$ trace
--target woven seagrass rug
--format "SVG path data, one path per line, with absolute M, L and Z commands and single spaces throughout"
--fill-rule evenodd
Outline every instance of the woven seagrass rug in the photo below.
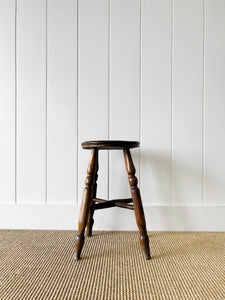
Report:
M 208 299 L 225 300 L 225 233 L 167 232 L 149 232 L 152 260 L 148 261 L 145 260 L 140 247 L 137 232 L 94 232 L 92 238 L 86 238 L 81 260 L 77 262 L 74 259 L 74 252 L 75 232 L 69 231 L 0 230 L 0 300 L 19 299 L 86 299 L 94 300 L 105 299 L 197 299 Z

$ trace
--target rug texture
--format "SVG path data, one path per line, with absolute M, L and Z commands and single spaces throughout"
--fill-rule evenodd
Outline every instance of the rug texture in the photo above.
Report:
M 140 246 L 137 232 L 94 232 L 92 237 L 86 239 L 82 254 L 82 259 L 78 262 L 74 260 L 75 231 L 38 231 L 16 230 L 0 230 L 0 300 L 21 299 L 76 299 L 80 300 L 123 299 L 160 299 L 208 299 L 225 300 L 225 233 L 161 232 L 149 232 L 150 247 L 152 258 L 149 262 L 145 260 Z

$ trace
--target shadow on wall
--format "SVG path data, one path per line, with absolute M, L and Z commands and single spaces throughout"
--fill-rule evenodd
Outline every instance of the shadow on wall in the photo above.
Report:
M 141 174 L 136 173 L 139 179 L 143 205 L 145 206 L 145 213 L 148 230 L 196 230 L 196 224 L 199 224 L 201 230 L 201 219 L 193 214 L 192 206 L 201 206 L 202 204 L 202 162 L 192 161 L 190 157 L 195 155 L 188 153 L 188 159 L 184 160 L 185 154 L 180 160 L 176 159 L 173 164 L 173 183 L 172 180 L 172 167 L 170 154 L 161 151 L 153 151 L 141 150 L 141 164 L 140 166 Z M 103 222 L 106 230 L 135 230 L 137 228 L 134 216 L 132 212 L 115 208 L 107 211 L 102 214 L 96 213 L 96 227 L 98 223 L 100 229 Z M 117 171 L 121 179 L 117 181 L 118 197 L 123 191 L 126 197 L 130 197 L 130 191 L 124 164 L 123 153 L 120 151 L 116 160 L 113 171 Z M 206 180 L 210 183 L 209 188 L 215 190 L 220 184 L 222 187 L 222 182 L 215 177 L 207 175 Z M 133 160 L 137 163 L 139 160 L 139 151 L 132 151 Z M 172 183 L 173 185 L 173 204 L 172 201 Z M 191 206 L 185 209 L 181 209 L 183 206 Z M 174 207 L 171 207 L 172 203 Z
M 175 231 L 177 230 L 176 224 L 183 224 L 183 229 L 191 227 L 189 216 L 183 213 L 181 215 L 176 213 L 177 211 L 172 211 L 167 207 L 172 205 L 172 165 L 171 154 L 155 151 L 141 151 L 140 168 L 141 172 L 140 177 L 140 184 L 143 206 L 151 205 L 156 206 L 163 206 L 160 211 L 162 213 L 151 214 L 152 210 L 145 210 L 147 226 L 148 230 L 159 230 L 159 228 L 168 228 Z M 184 194 L 185 193 L 179 185 L 179 179 L 176 175 L 176 189 L 173 190 L 173 196 L 182 203 L 185 199 Z M 180 171 L 178 172 L 186 173 L 186 176 L 198 177 L 199 173 L 197 170 L 190 168 L 190 166 L 180 164 L 178 167 Z
M 173 161 L 173 167 L 172 162 L 171 155 L 158 152 L 148 151 L 141 151 L 141 188 L 143 196 L 149 199 L 143 199 L 143 204 L 164 205 L 172 205 L 172 200 L 175 205 L 202 205 L 202 190 L 203 182 L 202 161 L 196 161 L 196 159 L 190 159 L 195 157 L 194 152 L 192 155 L 189 153 L 181 159 L 177 159 Z M 218 182 L 207 174 L 207 182 L 210 182 L 212 187 L 218 185 Z M 173 200 L 172 197 L 172 188 L 173 190 Z M 186 161 L 184 157 L 188 157 Z
M 149 229 L 158 228 L 168 228 L 176 231 L 178 227 L 182 230 L 192 229 L 193 224 L 196 224 L 197 220 L 193 221 L 190 216 L 191 210 L 188 209 L 184 210 L 170 208 L 171 205 L 180 207 L 185 206 L 202 206 L 202 192 L 203 182 L 202 161 L 191 160 L 197 156 L 190 152 L 176 158 L 173 163 L 173 181 L 172 178 L 172 168 L 171 155 L 165 152 L 141 150 L 140 169 L 140 176 L 137 171 L 137 176 L 139 180 L 143 206 L 150 206 L 161 206 L 159 213 L 153 214 L 154 210 L 153 208 L 146 209 L 146 221 L 149 222 Z M 120 211 L 120 209 L 113 209 L 105 215 L 105 219 L 106 229 L 118 230 L 118 226 L 123 230 L 130 228 L 136 228 L 135 221 L 130 211 Z M 113 171 L 118 172 L 120 180 L 116 181 L 115 191 L 119 197 L 130 197 L 130 191 L 122 151 L 119 150 L 118 157 L 116 157 Z M 225 186 L 221 180 L 218 180 L 218 176 L 210 176 L 208 173 L 206 177 L 208 189 L 212 191 Z M 132 150 L 131 153 L 136 165 L 139 160 L 139 151 Z M 173 189 L 173 202 L 172 199 L 172 187 Z M 125 221 L 126 226 L 122 227 Z M 118 197 L 111 197 L 113 199 Z
M 140 174 L 138 173 L 139 151 L 138 149 L 132 149 L 131 152 L 136 168 L 136 175 L 138 178 L 139 186 L 141 191 L 142 199 L 144 205 L 164 205 L 168 206 L 172 205 L 185 206 L 201 206 L 204 202 L 208 205 L 217 205 L 224 202 L 225 188 L 225 179 L 220 170 L 211 162 L 212 167 L 208 167 L 203 175 L 203 163 L 202 158 L 197 160 L 198 155 L 189 151 L 180 154 L 180 157 L 173 158 L 173 167 L 172 162 L 171 154 L 167 152 L 159 151 L 144 150 L 140 149 Z M 113 151 L 118 153 L 113 162 L 114 166 L 113 175 L 114 173 L 116 179 L 118 174 L 120 179 L 116 182 L 115 186 L 110 186 L 112 192 L 116 192 L 117 194 L 115 198 L 120 197 L 118 198 L 130 197 L 130 190 L 122 151 Z M 205 181 L 205 199 L 203 202 L 203 185 Z
M 141 151 L 140 164 L 140 186 L 144 205 L 155 204 L 153 205 L 162 204 L 170 204 L 171 198 L 171 157 L 168 155 L 156 152 L 150 151 Z

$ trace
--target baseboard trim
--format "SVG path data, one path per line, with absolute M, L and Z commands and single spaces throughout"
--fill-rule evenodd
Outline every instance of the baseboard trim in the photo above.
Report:
M 145 214 L 148 231 L 225 231 L 225 206 L 189 206 L 185 207 L 179 206 L 144 206 Z M 68 230 L 76 230 L 77 226 L 79 211 L 79 206 L 68 204 L 54 204 L 42 205 L 20 204 L 16 205 L 0 204 L 0 229 L 25 229 Z M 106 210 L 96 211 L 95 218 L 94 230 L 137 230 L 137 228 L 133 211 L 125 210 L 118 208 L 112 208 Z

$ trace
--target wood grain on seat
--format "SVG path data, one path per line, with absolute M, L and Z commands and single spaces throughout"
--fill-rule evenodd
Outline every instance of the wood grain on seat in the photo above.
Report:
M 86 141 L 81 144 L 82 148 L 85 149 L 90 149 L 97 148 L 103 150 L 109 150 L 107 149 L 113 150 L 131 148 L 138 148 L 140 143 L 137 141 L 132 141 L 114 140 L 100 140 L 98 141 Z

